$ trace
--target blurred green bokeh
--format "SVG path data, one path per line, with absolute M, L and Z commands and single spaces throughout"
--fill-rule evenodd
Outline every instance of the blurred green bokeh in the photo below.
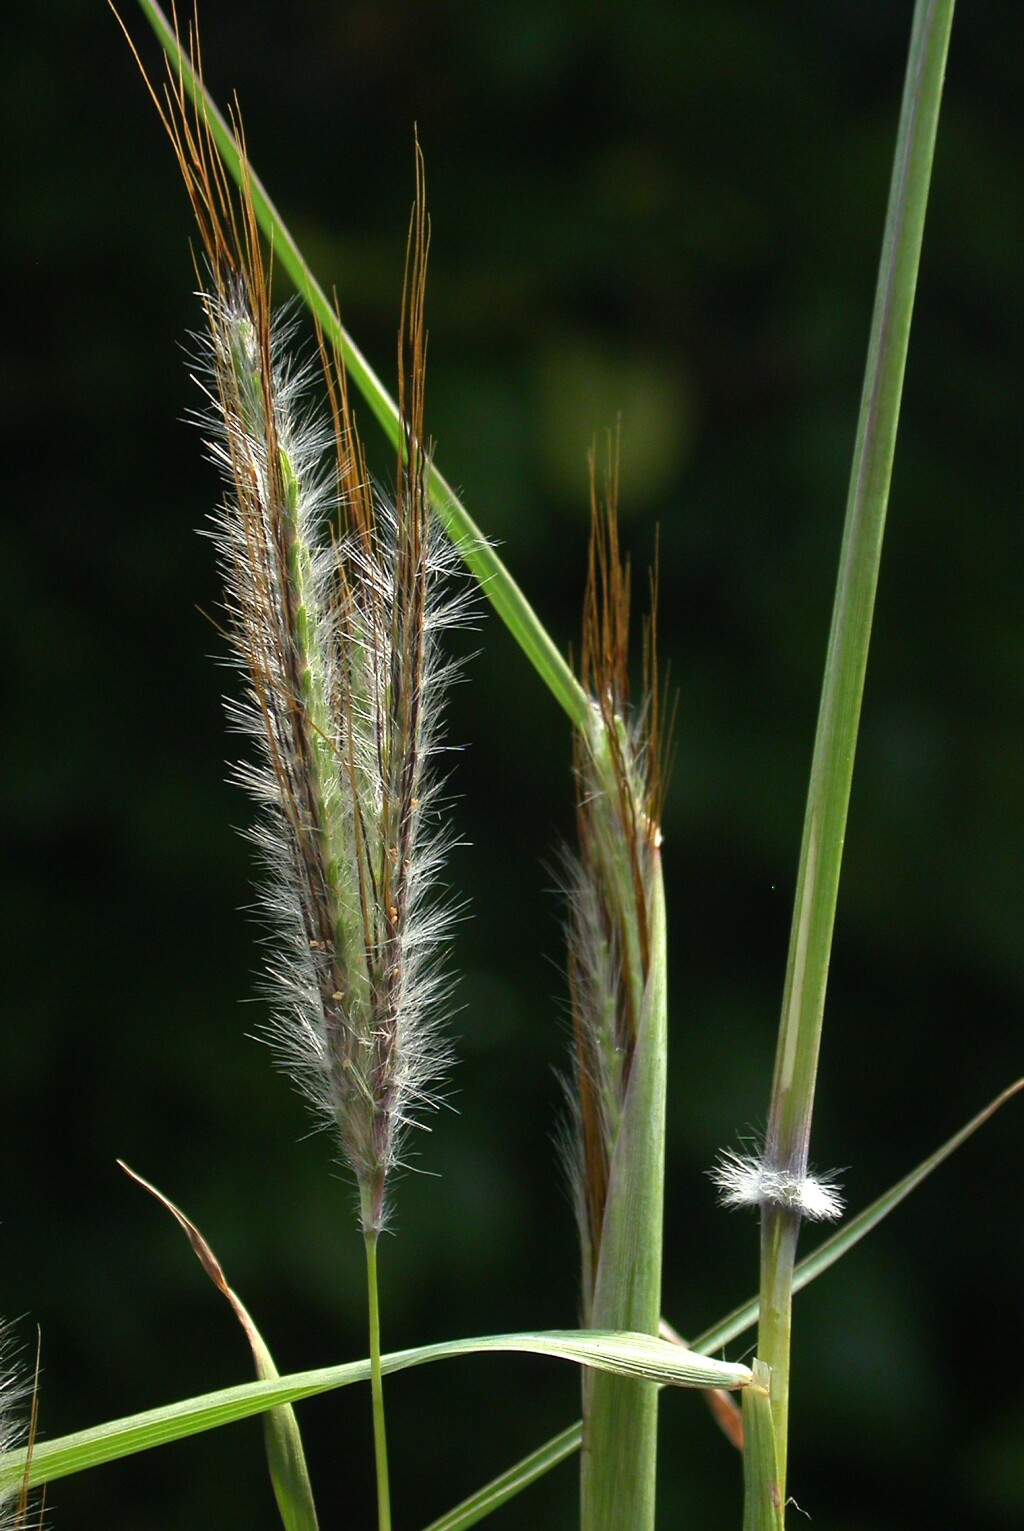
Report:
M 666 1313 L 693 1333 L 756 1287 L 756 1225 L 716 1211 L 706 1172 L 716 1150 L 764 1119 L 810 750 L 911 7 L 851 0 L 599 3 L 205 0 L 206 77 L 220 100 L 239 90 L 253 160 L 377 370 L 391 375 L 417 122 L 433 220 L 429 417 L 438 457 L 564 647 L 577 640 L 587 527 L 586 450 L 621 416 L 623 537 L 642 572 L 661 527 L 661 650 L 679 694 L 678 754 L 666 816 L 673 1020 Z M 246 1377 L 246 1344 L 176 1230 L 113 1166 L 121 1155 L 183 1205 L 209 1238 L 285 1370 L 364 1354 L 361 1250 L 345 1182 L 253 1034 L 259 933 L 239 910 L 251 900 L 243 799 L 224 784 L 221 643 L 203 615 L 218 604 L 209 546 L 194 534 L 219 490 L 185 416 L 198 402 L 180 351 L 197 318 L 187 207 L 166 142 L 114 21 L 101 1 L 44 0 L 7 18 L 2 74 L 5 499 L 3 634 L 9 696 L 2 777 L 4 951 L 0 1311 L 43 1327 L 42 1429 L 49 1435 Z M 815 1138 L 819 1165 L 843 1164 L 851 1206 L 864 1205 L 1020 1072 L 1024 958 L 1024 662 L 1021 369 L 1024 352 L 1024 135 L 1019 109 L 1024 7 L 997 0 L 958 14 L 937 156 L 841 894 Z M 563 720 L 494 619 L 483 616 L 449 722 L 454 820 L 468 843 L 451 857 L 451 885 L 473 908 L 457 937 L 459 1070 L 397 1198 L 396 1235 L 381 1252 L 386 1344 L 574 1322 L 574 1234 L 552 1147 L 567 1032 L 553 866 L 571 826 L 570 744 Z M 797 1303 L 791 1481 L 801 1507 L 840 1531 L 952 1525 L 999 1531 L 1024 1524 L 1024 1399 L 1019 1338 L 1021 1113 L 1013 1106 L 880 1233 Z M 396 1523 L 422 1524 L 574 1417 L 578 1379 L 567 1367 L 496 1356 L 397 1378 L 389 1387 Z M 275 1526 L 257 1426 L 240 1427 L 57 1485 L 48 1500 L 55 1526 Z M 663 1524 L 737 1525 L 739 1465 L 694 1397 L 663 1404 Z M 305 1406 L 301 1415 L 324 1525 L 371 1523 L 369 1399 L 355 1392 Z M 575 1477 L 566 1467 L 494 1520 L 495 1527 L 572 1525 Z M 158 53 L 124 1 L 150 67 Z

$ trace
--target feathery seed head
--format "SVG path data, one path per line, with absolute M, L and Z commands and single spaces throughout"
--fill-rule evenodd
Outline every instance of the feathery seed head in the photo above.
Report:
M 290 322 L 271 317 L 269 273 L 263 258 L 243 150 L 243 195 L 235 200 L 202 111 L 189 109 L 180 78 L 172 74 L 161 109 L 196 214 L 209 274 L 201 295 L 207 327 L 200 358 L 207 405 L 201 420 L 226 490 L 210 529 L 224 581 L 228 636 L 244 694 L 227 704 L 231 726 L 255 739 L 256 753 L 233 772 L 256 801 L 259 815 L 251 833 L 262 867 L 262 906 L 276 940 L 266 970 L 274 1046 L 322 1121 L 332 1124 L 358 1184 L 363 1229 L 375 1233 L 383 1225 L 387 1173 L 398 1161 L 401 1135 L 420 1109 L 436 1104 L 432 1085 L 448 1051 L 437 1032 L 437 1011 L 448 990 L 438 962 L 450 916 L 433 891 L 448 842 L 438 823 L 437 781 L 430 770 L 446 673 L 438 635 L 464 613 L 464 596 L 450 593 L 456 556 L 430 514 L 423 412 L 426 347 L 424 304 L 428 231 L 420 150 L 399 343 L 402 444 L 394 505 L 371 487 L 349 402 L 343 365 L 320 338 L 319 354 L 329 409 L 322 417 L 307 403 L 313 370 L 292 362 Z

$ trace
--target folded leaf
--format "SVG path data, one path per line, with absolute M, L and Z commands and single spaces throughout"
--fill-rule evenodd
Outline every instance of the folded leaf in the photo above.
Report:
M 318 1531 L 318 1522 L 299 1427 L 293 1408 L 288 1404 L 266 1411 L 263 1418 L 265 1447 L 272 1484 L 285 1531 Z M 151 1194 L 173 1215 L 185 1232 L 196 1255 L 210 1279 L 231 1305 L 249 1341 L 257 1375 L 262 1380 L 275 1380 L 279 1374 L 269 1350 L 244 1304 L 227 1282 L 220 1264 L 209 1245 L 187 1216 L 158 1189 L 119 1160 L 121 1169 Z
M 96 1426 L 56 1440 L 35 1444 L 29 1477 L 33 1486 L 308 1397 L 370 1378 L 370 1361 L 364 1360 L 229 1388 Z M 747 1366 L 718 1361 L 647 1335 L 593 1331 L 541 1331 L 456 1340 L 387 1354 L 380 1359 L 382 1372 L 389 1373 L 425 1363 L 483 1352 L 521 1352 L 554 1357 L 628 1376 L 674 1386 L 743 1388 L 752 1376 Z M 0 1494 L 25 1473 L 26 1453 L 22 1449 L 0 1456 Z

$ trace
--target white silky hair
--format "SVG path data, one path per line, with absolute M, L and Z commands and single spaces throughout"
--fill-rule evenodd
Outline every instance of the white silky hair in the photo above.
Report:
M 727 1150 L 723 1152 L 709 1174 L 718 1191 L 721 1204 L 726 1207 L 774 1205 L 798 1212 L 812 1221 L 834 1221 L 842 1215 L 844 1203 L 832 1171 L 826 1175 L 797 1177 L 766 1166 L 759 1156 Z
M 276 319 L 270 331 L 271 376 L 266 377 L 246 294 L 240 283 L 202 294 L 210 330 L 201 340 L 202 388 L 209 402 L 199 421 L 228 490 L 209 527 L 224 580 L 234 665 L 246 676 L 243 696 L 226 700 L 230 727 L 255 739 L 256 755 L 233 766 L 232 776 L 257 803 L 257 820 L 248 832 L 260 860 L 259 908 L 269 931 L 262 987 L 273 1009 L 265 1035 L 321 1122 L 338 1130 L 342 1151 L 361 1185 L 399 1163 L 403 1132 L 439 1103 L 438 1080 L 451 1055 L 440 1028 L 452 985 L 441 964 L 456 910 L 441 888 L 441 872 L 454 838 L 445 823 L 436 768 L 445 687 L 457 668 L 442 652 L 442 633 L 468 619 L 470 594 L 457 554 L 434 516 L 426 520 L 412 571 L 423 609 L 401 610 L 403 538 L 410 533 L 383 492 L 358 485 L 371 519 L 353 525 L 328 454 L 350 448 L 308 402 L 314 369 L 293 360 L 294 323 Z M 415 686 L 412 737 L 399 737 L 393 710 L 402 642 L 415 644 L 419 662 L 402 683 Z M 341 933 L 335 958 L 348 980 L 325 998 L 326 944 L 312 938 L 325 899 L 333 910 L 330 929 Z M 299 572 L 289 564 L 272 499 L 284 475 Z M 402 748 L 407 751 L 412 784 L 401 778 L 409 815 L 402 825 L 400 868 L 393 801 Z M 401 877 L 401 911 L 379 907 L 392 872 Z M 296 613 L 300 606 L 304 652 L 296 661 Z M 300 668 L 309 693 L 297 697 L 295 677 Z M 345 531 L 333 536 L 329 525 L 340 517 Z
M 31 1400 L 33 1391 L 32 1385 L 18 1365 L 19 1347 L 12 1339 L 10 1330 L 6 1322 L 0 1320 L 0 1457 L 25 1446 L 29 1433 L 26 1404 Z M 15 1528 L 24 1523 L 17 1509 L 24 1493 L 24 1484 L 16 1478 L 9 1481 L 0 1492 L 0 1528 Z

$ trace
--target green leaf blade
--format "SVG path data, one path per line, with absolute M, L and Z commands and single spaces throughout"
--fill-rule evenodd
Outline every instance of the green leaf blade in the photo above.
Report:
M 315 1395 L 370 1378 L 370 1361 L 364 1360 L 229 1388 L 103 1424 L 53 1441 L 36 1441 L 31 1454 L 30 1481 L 31 1487 Z M 646 1334 L 570 1330 L 529 1332 L 456 1340 L 392 1353 L 380 1359 L 383 1373 L 471 1354 L 512 1352 L 556 1358 L 649 1382 L 676 1386 L 742 1388 L 750 1381 L 749 1368 L 686 1351 Z M 24 1475 L 27 1453 L 22 1449 L 0 1457 L 0 1494 Z
M 164 50 L 170 66 L 199 111 L 205 115 L 226 169 L 239 186 L 245 179 L 261 229 L 270 242 L 276 262 L 286 273 L 328 340 L 344 360 L 347 373 L 395 450 L 401 449 L 401 435 L 398 406 L 341 323 L 338 314 L 307 265 L 296 242 L 256 173 L 244 162 L 233 132 L 191 65 L 172 26 L 156 0 L 139 0 L 140 7 Z M 431 503 L 481 589 L 552 694 L 574 724 L 585 727 L 589 713 L 589 700 L 516 581 L 440 471 L 431 463 L 429 481 Z
M 427 1527 L 425 1531 L 465 1531 L 510 1501 L 531 1484 L 579 1450 L 582 1442 L 583 1428 L 581 1421 L 577 1421 L 504 1473 L 500 1475 Z
M 271 1481 L 285 1531 L 318 1531 L 318 1521 L 300 1432 L 293 1408 L 286 1404 L 267 1411 L 263 1417 L 264 1442 Z M 227 1282 L 222 1268 L 210 1245 L 187 1215 L 157 1188 L 119 1159 L 120 1168 L 167 1209 L 183 1229 L 197 1258 L 213 1284 L 229 1303 L 250 1344 L 257 1378 L 270 1382 L 279 1378 L 279 1373 L 269 1349 L 247 1308 Z

